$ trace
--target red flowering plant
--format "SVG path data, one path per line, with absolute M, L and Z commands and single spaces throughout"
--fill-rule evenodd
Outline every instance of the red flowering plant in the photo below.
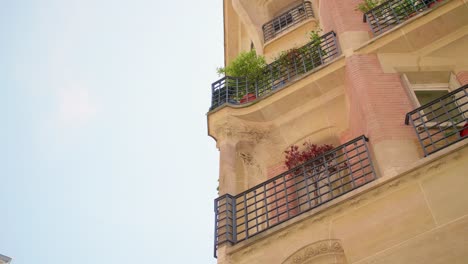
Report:
M 317 190 L 319 187 L 319 182 L 341 169 L 347 167 L 346 163 L 337 166 L 336 156 L 336 152 L 329 153 L 334 148 L 333 145 L 327 144 L 321 145 L 313 144 L 308 141 L 303 144 L 303 148 L 301 149 L 296 145 L 291 145 L 285 152 L 285 164 L 289 171 L 290 170 L 296 168 L 292 173 L 291 177 L 297 177 L 302 175 L 307 179 L 312 180 L 312 184 L 314 187 L 314 194 L 317 195 Z M 322 156 L 322 158 L 318 157 Z
M 333 145 L 326 144 L 319 146 L 308 141 L 303 143 L 304 149 L 300 151 L 298 145 L 291 145 L 288 150 L 285 151 L 285 164 L 289 170 L 308 161 L 315 158 L 320 156 L 329 151 L 333 149 Z M 332 158 L 331 154 L 328 158 L 327 160 Z

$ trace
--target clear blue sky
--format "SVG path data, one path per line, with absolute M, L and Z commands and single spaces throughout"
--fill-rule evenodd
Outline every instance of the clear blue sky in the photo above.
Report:
M 215 69 L 223 64 L 222 1 L 204 0 L 159 1 L 155 0 L 5 0 L 0 3 L 0 253 L 12 257 L 15 264 L 198 263 L 215 263 L 213 256 L 213 199 L 217 196 L 218 156 L 214 140 L 207 136 L 206 114 L 210 99 L 210 84 L 218 78 Z

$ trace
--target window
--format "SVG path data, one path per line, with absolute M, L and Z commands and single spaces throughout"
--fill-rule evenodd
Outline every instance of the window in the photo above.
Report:
M 424 122 L 427 122 L 429 126 L 433 126 L 437 125 L 442 126 L 447 126 L 452 125 L 453 122 L 457 123 L 457 126 L 463 125 L 463 121 L 465 118 L 462 110 L 459 106 L 460 100 L 453 95 L 447 97 L 446 95 L 460 86 L 453 74 L 449 73 L 409 73 L 402 76 L 403 82 L 407 88 L 415 108 L 434 102 L 430 107 L 424 108 L 423 113 Z
M 439 123 L 444 122 L 451 119 L 456 119 L 460 114 L 458 107 L 455 102 L 455 98 L 450 97 L 446 99 L 442 100 L 438 100 L 449 93 L 449 89 L 441 89 L 437 87 L 433 89 L 426 89 L 428 88 L 421 89 L 417 89 L 417 88 L 413 90 L 416 98 L 419 103 L 419 106 L 425 105 L 431 102 L 436 101 L 432 106 L 424 110 L 425 117 L 428 122 L 435 122 Z

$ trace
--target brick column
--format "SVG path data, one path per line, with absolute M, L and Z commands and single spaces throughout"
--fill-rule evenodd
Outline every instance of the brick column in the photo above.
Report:
M 456 74 L 458 82 L 463 86 L 463 85 L 467 85 L 468 83 L 468 71 L 461 71 Z
M 355 10 L 356 6 L 363 1 L 361 0 L 349 0 L 345 1 L 341 0 L 328 0 L 320 2 L 320 16 L 321 22 L 324 32 L 327 32 L 333 29 L 337 34 L 341 48 L 344 54 L 350 53 L 354 49 L 370 39 L 370 29 L 367 23 L 363 22 L 363 13 Z
M 413 162 L 419 158 L 419 154 L 417 150 L 417 143 L 415 134 L 411 127 L 404 124 L 405 116 L 407 112 L 411 111 L 413 107 L 407 94 L 402 85 L 399 74 L 393 73 L 384 73 L 380 65 L 377 55 L 372 54 L 370 55 L 354 55 L 346 59 L 346 91 L 350 105 L 349 122 L 349 129 L 343 138 L 354 138 L 362 134 L 368 136 L 379 168 L 382 175 L 392 172 L 399 167 L 405 166 Z

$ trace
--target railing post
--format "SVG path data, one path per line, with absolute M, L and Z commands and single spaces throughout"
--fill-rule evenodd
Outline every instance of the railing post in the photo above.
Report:
M 265 209 L 265 218 L 266 228 L 269 228 L 269 218 L 268 213 L 269 215 L 268 205 L 267 194 L 267 190 L 266 190 L 267 188 L 265 183 L 263 186 L 263 193 Z
M 236 87 L 238 90 L 239 86 L 239 77 L 236 77 Z M 239 100 L 239 98 L 236 98 L 236 100 Z M 239 101 L 236 102 L 239 103 Z
M 428 154 L 426 149 L 424 145 L 420 136 L 420 134 L 413 119 L 411 115 L 409 115 L 410 122 L 413 127 L 413 129 L 414 129 L 417 136 L 419 142 L 423 150 L 425 158 L 427 155 Z M 419 115 L 419 112 L 418 113 Z
M 218 88 L 218 97 L 217 95 L 218 99 L 216 107 L 217 105 L 218 107 L 221 101 L 221 89 Z M 215 86 L 212 86 L 213 92 L 216 90 L 214 87 Z
M 375 173 L 374 166 L 371 158 L 370 157 L 370 153 L 368 145 L 369 139 L 367 137 L 363 136 L 365 149 L 366 151 L 367 157 L 372 173 L 373 178 L 374 180 L 376 176 Z
M 294 72 L 295 70 L 294 76 L 297 75 L 299 75 L 297 68 L 296 56 L 293 57 L 294 67 Z
M 367 22 L 370 28 L 373 35 L 377 34 L 375 33 L 374 28 L 371 23 L 370 16 L 368 16 L 368 13 L 365 13 L 364 15 Z M 375 20 L 375 17 L 374 18 Z
M 237 84 L 236 87 L 236 98 L 239 98 L 239 88 Z
M 324 64 L 322 53 L 322 41 L 320 41 L 319 45 L 317 47 L 319 55 L 320 61 L 320 67 L 323 63 Z M 322 39 L 322 40 L 326 38 L 321 37 Z
M 214 223 L 214 257 L 217 258 L 218 239 L 218 210 L 217 201 L 215 198 L 214 205 L 214 211 L 215 213 L 214 218 L 215 216 Z
M 229 101 L 229 83 L 230 77 L 226 77 L 225 82 L 226 95 L 225 102 L 223 103 L 228 103 Z
M 232 211 L 231 209 L 232 221 L 232 239 L 231 243 L 233 244 L 237 243 L 237 234 L 236 211 L 236 198 L 230 195 L 229 196 L 231 200 L 231 205 Z
M 247 192 L 244 192 L 243 196 L 244 216 L 245 234 L 245 239 L 247 239 L 249 238 L 249 234 L 248 215 L 249 215 L 247 203 Z
M 259 80 L 257 80 L 253 83 L 255 83 L 255 97 L 258 98 L 259 97 L 258 84 Z
M 336 55 L 332 57 L 334 58 L 338 56 L 338 55 L 341 51 L 340 45 L 337 42 L 337 37 L 335 32 L 333 31 L 332 30 L 332 34 L 334 46 L 336 50 L 335 54 Z

